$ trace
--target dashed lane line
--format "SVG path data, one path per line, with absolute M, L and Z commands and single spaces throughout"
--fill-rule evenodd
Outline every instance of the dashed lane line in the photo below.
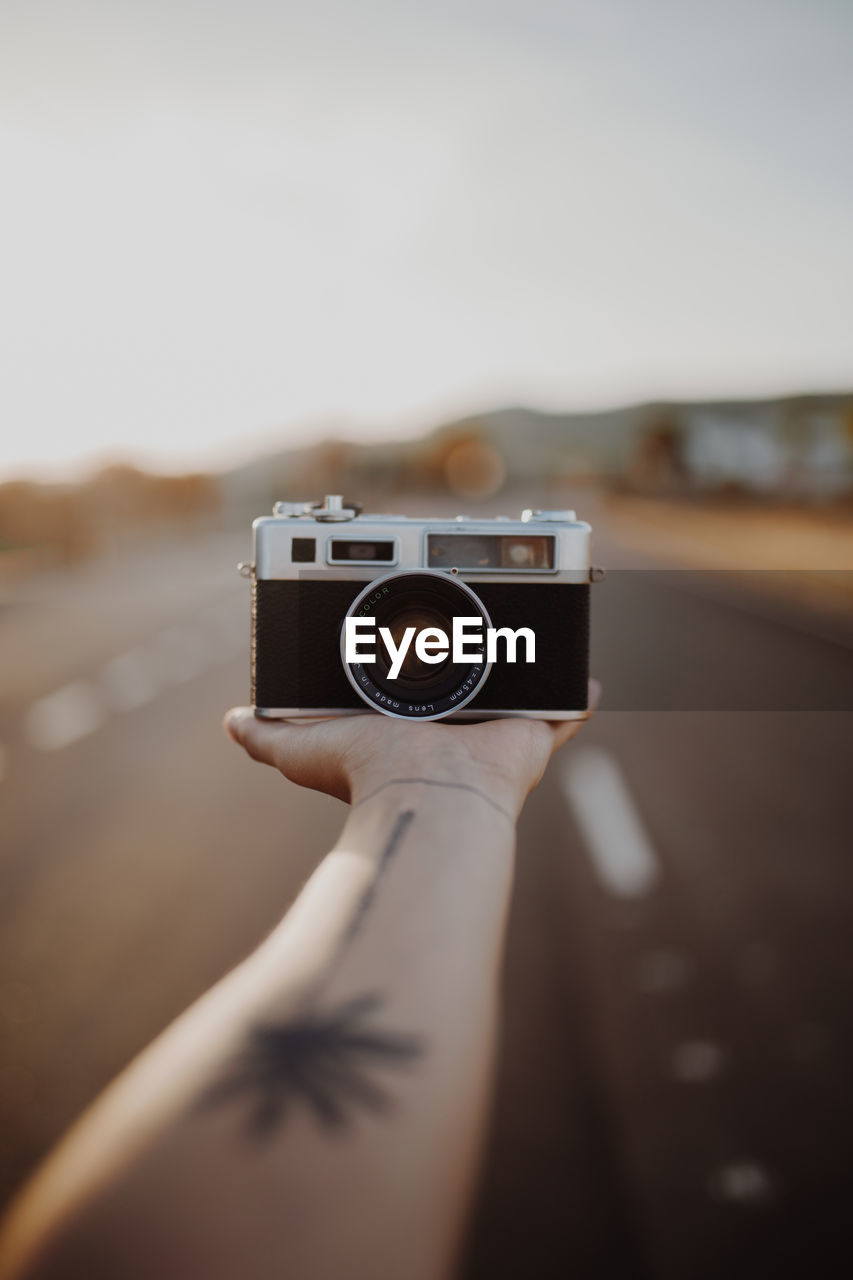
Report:
M 765 1206 L 777 1196 L 779 1179 L 760 1161 L 748 1157 L 735 1160 L 714 1171 L 708 1181 L 709 1194 L 716 1200 L 748 1208 Z
M 88 735 L 100 727 L 104 719 L 104 710 L 96 688 L 88 681 L 76 680 L 41 698 L 31 705 L 24 720 L 24 734 L 30 744 L 38 749 L 48 751 L 61 749 Z
M 725 1067 L 728 1055 L 724 1047 L 710 1040 L 690 1040 L 677 1045 L 671 1055 L 671 1074 L 678 1081 L 690 1084 L 702 1084 L 715 1079 Z
M 109 703 L 115 711 L 128 711 L 144 705 L 155 697 L 160 690 L 160 681 L 147 652 L 141 649 L 135 649 L 119 655 L 109 661 L 102 670 L 100 682 Z
M 595 873 L 604 889 L 618 897 L 633 898 L 644 896 L 654 888 L 660 876 L 660 865 L 621 768 L 615 757 L 603 747 L 578 746 L 569 755 L 561 779 L 562 789 L 581 831 Z
M 111 713 L 132 711 L 150 702 L 169 686 L 191 680 L 213 665 L 226 660 L 243 648 L 245 641 L 243 620 L 234 618 L 232 607 L 216 602 L 204 611 L 202 626 L 196 622 L 177 624 L 160 631 L 149 644 L 119 654 L 106 663 L 97 677 L 72 681 L 33 702 L 23 717 L 23 737 L 29 745 L 41 751 L 59 750 L 80 740 L 101 727 Z M 0 780 L 5 776 L 7 759 L 4 749 L 0 743 Z

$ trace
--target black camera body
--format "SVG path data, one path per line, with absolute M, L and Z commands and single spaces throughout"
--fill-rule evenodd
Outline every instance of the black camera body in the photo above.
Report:
M 331 716 L 364 713 L 368 708 L 405 719 L 480 719 L 519 716 L 560 720 L 586 716 L 589 657 L 590 526 L 568 511 L 524 511 L 520 519 L 418 519 L 382 514 L 365 514 L 332 495 L 321 504 L 277 503 L 272 516 L 255 520 L 252 613 L 252 699 L 257 715 L 270 718 Z M 458 618 L 469 625 L 467 647 L 440 655 L 410 648 L 397 677 L 380 643 L 371 659 L 348 661 L 349 619 L 359 619 L 362 638 L 376 631 L 400 641 L 443 627 L 449 639 Z M 526 631 L 535 637 L 535 659 L 519 651 Z M 485 642 L 476 644 L 478 618 Z

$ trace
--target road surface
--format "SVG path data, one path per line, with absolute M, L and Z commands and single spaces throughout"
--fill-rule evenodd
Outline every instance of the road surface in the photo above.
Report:
M 523 813 L 505 979 L 505 1012 L 494 1122 L 463 1272 L 466 1280 L 646 1277 L 661 1280 L 843 1274 L 832 1249 L 849 1248 L 846 1224 L 853 1158 L 853 972 L 848 951 L 853 919 L 850 648 L 803 612 L 783 616 L 726 585 L 634 575 L 596 598 L 595 666 L 609 688 L 604 710 L 554 765 Z M 339 802 L 300 790 L 245 758 L 219 731 L 223 708 L 247 700 L 248 588 L 232 567 L 250 551 L 244 535 L 218 534 L 159 544 L 27 585 L 0 613 L 4 661 L 0 677 L 0 1187 L 8 1195 L 82 1107 L 168 1021 L 253 947 L 278 918 L 335 835 L 345 811 Z M 668 688 L 663 674 L 687 642 L 704 679 Z M 667 636 L 666 660 L 653 661 L 648 646 Z M 722 681 L 729 692 L 720 711 L 712 700 Z

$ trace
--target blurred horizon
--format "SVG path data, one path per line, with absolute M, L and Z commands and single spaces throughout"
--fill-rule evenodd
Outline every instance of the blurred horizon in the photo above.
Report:
M 688 560 L 769 568 L 848 569 L 853 562 L 853 391 L 760 401 L 653 402 L 593 413 L 550 414 L 522 407 L 500 409 L 442 423 L 416 436 L 374 441 L 329 435 L 291 444 L 279 439 L 226 468 L 159 472 L 116 459 L 65 483 L 0 479 L 0 584 L 57 564 L 68 567 L 104 551 L 125 548 L 153 536 L 181 540 L 190 534 L 249 527 L 252 517 L 268 512 L 277 500 L 315 501 L 324 493 L 343 493 L 369 510 L 429 509 L 433 514 L 470 506 L 484 512 L 494 499 L 506 506 L 580 507 L 583 516 L 613 527 L 621 522 L 625 546 L 651 537 L 655 554 L 677 559 L 692 544 Z M 845 587 L 847 609 L 853 601 Z
M 0 478 L 74 476 L 116 460 L 155 470 L 226 468 L 276 447 L 298 447 L 330 437 L 371 441 L 410 438 L 487 406 L 532 405 L 544 411 L 595 410 L 650 401 L 771 397 L 852 386 L 853 183 L 846 157 L 853 84 L 848 74 L 853 10 L 833 0 L 724 0 L 714 6 L 674 4 L 673 0 L 463 3 L 267 3 L 50 0 L 36 8 L 9 0 L 0 9 L 0 150 L 6 178 L 0 256 L 3 279 Z
M 511 419 L 528 426 L 546 422 L 571 424 L 595 432 L 603 423 L 607 431 L 617 420 L 654 430 L 663 414 L 675 423 L 694 412 L 719 410 L 745 426 L 756 416 L 767 420 L 767 413 L 789 406 L 792 414 L 802 416 L 807 406 L 831 404 L 838 415 L 838 429 L 853 442 L 853 390 L 840 386 L 780 392 L 763 396 L 699 396 L 688 399 L 655 397 L 639 400 L 567 407 L 533 402 L 487 406 L 465 406 L 436 418 L 399 423 L 361 425 L 333 420 L 295 424 L 237 438 L 213 451 L 203 448 L 184 454 L 154 456 L 144 449 L 121 449 L 111 446 L 59 464 L 6 465 L 0 445 L 0 487 L 18 484 L 80 486 L 106 472 L 128 470 L 166 479 L 192 475 L 226 477 L 286 454 L 303 454 L 337 448 L 370 450 L 373 446 L 412 447 L 449 432 L 473 430 L 488 433 L 493 422 Z M 576 453 L 593 456 L 600 452 L 594 440 L 570 442 Z

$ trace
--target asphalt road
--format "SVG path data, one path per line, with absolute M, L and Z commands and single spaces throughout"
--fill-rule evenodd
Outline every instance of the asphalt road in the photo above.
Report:
M 505 1017 L 494 1122 L 464 1273 L 465 1278 L 650 1277 L 661 1280 L 845 1275 L 853 1153 L 853 974 L 848 957 L 853 915 L 851 727 L 851 692 L 852 650 L 803 610 L 779 612 L 726 582 L 632 575 L 596 598 L 595 664 L 610 701 L 553 767 L 523 814 L 506 971 Z M 219 731 L 222 709 L 247 699 L 248 588 L 232 568 L 249 550 L 246 537 L 223 534 L 157 546 L 32 583 L 0 612 L 0 1192 L 8 1194 L 85 1104 L 168 1021 L 247 952 L 277 920 L 341 825 L 343 805 L 296 788 L 244 758 Z M 666 680 L 688 641 L 700 682 Z

